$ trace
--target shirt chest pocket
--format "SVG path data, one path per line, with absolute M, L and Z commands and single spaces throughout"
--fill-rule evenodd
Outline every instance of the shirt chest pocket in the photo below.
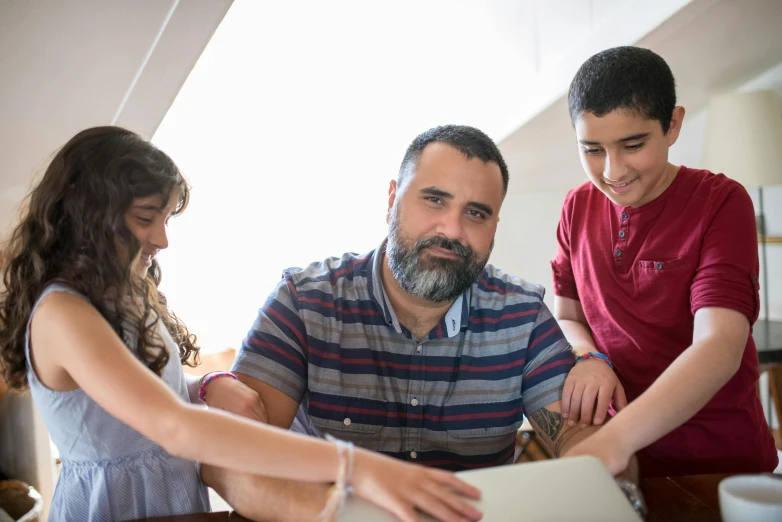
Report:
M 310 367 L 308 386 L 308 397 L 307 412 L 310 422 L 323 434 L 329 434 L 337 438 L 349 441 L 368 449 L 378 451 L 381 445 L 381 431 L 387 425 L 388 407 L 379 375 L 349 373 Z
M 522 378 L 520 373 L 506 379 L 494 381 L 464 380 L 457 382 L 451 395 L 445 402 L 444 417 L 447 434 L 448 451 L 461 455 L 494 455 L 496 463 L 500 464 L 512 457 L 515 446 L 516 434 L 523 421 L 523 411 L 521 394 Z
M 694 268 L 688 256 L 674 257 L 658 256 L 660 257 L 647 257 L 637 260 L 633 271 L 634 283 L 633 300 L 641 304 L 640 308 L 647 311 L 647 322 L 664 326 L 672 326 L 684 320 L 692 320 L 689 316 L 690 289 L 694 276 Z
M 381 431 L 386 424 L 387 412 L 387 403 L 383 401 L 347 396 L 328 396 L 310 393 L 308 404 L 308 415 L 311 422 L 323 435 L 329 434 L 339 439 L 350 441 L 357 445 L 367 449 L 377 451 L 381 450 Z

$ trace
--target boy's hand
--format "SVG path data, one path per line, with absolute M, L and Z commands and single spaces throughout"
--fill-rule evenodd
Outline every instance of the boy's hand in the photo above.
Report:
M 594 425 L 601 425 L 606 418 L 612 399 L 614 408 L 619 411 L 627 405 L 627 400 L 622 386 L 611 367 L 605 361 L 598 359 L 588 359 L 577 362 L 568 375 L 564 387 L 561 401 L 562 407 L 562 416 L 572 426 L 579 422 L 584 428 L 592 423 L 594 413 Z
M 609 426 L 599 430 L 593 435 L 578 443 L 566 452 L 562 457 L 572 457 L 582 455 L 589 455 L 599 458 L 611 474 L 615 476 L 624 472 L 631 474 L 628 479 L 637 483 L 637 472 L 629 468 L 633 457 L 633 453 L 632 448 L 625 447 L 623 443 L 624 438 L 615 436 L 609 430 Z

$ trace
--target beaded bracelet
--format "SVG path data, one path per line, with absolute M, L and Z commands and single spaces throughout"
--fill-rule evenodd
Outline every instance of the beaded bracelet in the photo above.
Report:
M 606 355 L 598 352 L 588 352 L 581 355 L 576 356 L 575 361 L 577 362 L 593 358 L 597 358 L 601 359 L 611 368 L 613 368 L 613 365 Z
M 352 492 L 351 483 L 354 461 L 354 448 L 353 443 L 335 439 L 327 435 L 327 438 L 335 441 L 337 449 L 339 461 L 338 471 L 335 483 L 329 489 L 327 502 L 325 506 L 318 516 L 317 520 L 324 521 L 328 521 L 341 510 L 345 499 L 348 493 Z
M 201 402 L 206 402 L 206 385 L 213 380 L 220 377 L 230 377 L 236 380 L 237 378 L 234 374 L 230 372 L 225 372 L 219 371 L 217 372 L 211 372 L 202 376 L 201 381 L 199 386 L 198 397 Z

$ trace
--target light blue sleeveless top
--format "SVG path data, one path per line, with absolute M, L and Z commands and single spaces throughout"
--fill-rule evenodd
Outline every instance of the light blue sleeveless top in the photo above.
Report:
M 198 464 L 169 455 L 163 448 L 109 414 L 80 389 L 68 392 L 53 391 L 40 382 L 30 363 L 29 322 L 25 349 L 27 357 L 27 375 L 31 392 L 38 409 L 60 454 L 62 467 L 50 509 L 49 522 L 69 521 L 88 522 L 126 521 L 140 518 L 206 512 L 210 510 L 207 489 L 200 480 Z M 161 333 L 172 355 L 161 377 L 184 401 L 189 402 L 185 380 L 175 344 L 163 325 L 159 323 Z M 44 289 L 31 314 L 31 318 L 43 298 L 51 292 L 66 292 L 87 299 L 64 284 L 54 283 Z

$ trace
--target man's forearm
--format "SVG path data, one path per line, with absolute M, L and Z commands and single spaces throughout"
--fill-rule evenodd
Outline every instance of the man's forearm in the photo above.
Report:
M 558 458 L 564 455 L 577 444 L 593 435 L 597 432 L 608 428 L 613 421 L 603 426 L 589 426 L 583 429 L 579 425 L 571 426 L 562 418 L 558 402 L 545 408 L 541 408 L 532 413 L 529 418 L 536 432 L 554 455 Z M 638 467 L 636 457 L 632 455 L 623 471 L 617 475 L 638 484 Z
M 558 319 L 557 321 L 567 340 L 573 348 L 574 354 L 579 355 L 591 351 L 597 351 L 594 339 L 588 326 L 578 321 L 566 319 Z
M 212 488 L 242 516 L 257 522 L 293 522 L 315 520 L 326 504 L 329 486 L 313 483 L 303 483 L 240 473 L 202 464 L 201 473 L 203 482 Z

